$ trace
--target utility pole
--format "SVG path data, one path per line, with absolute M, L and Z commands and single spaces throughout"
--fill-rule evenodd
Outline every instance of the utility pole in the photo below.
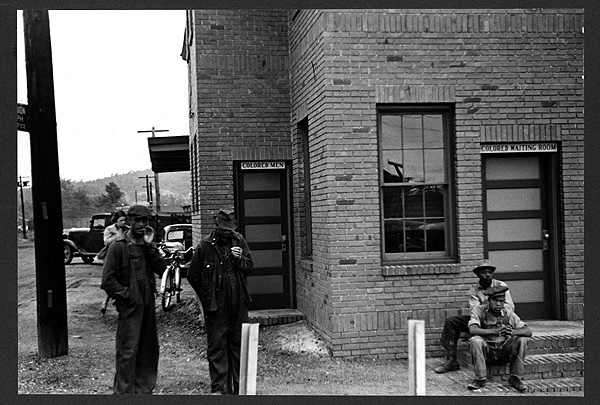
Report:
M 146 186 L 143 186 L 146 190 L 147 197 L 147 201 L 150 207 L 152 207 L 153 203 L 152 181 L 149 181 L 149 177 L 147 174 L 146 176 L 140 177 L 138 178 L 147 180 L 146 181 Z M 137 190 L 136 192 L 136 202 L 137 200 Z
M 28 240 L 27 235 L 27 223 L 25 217 L 24 197 L 23 196 L 23 187 L 25 187 L 28 185 L 28 181 L 23 181 L 21 176 L 19 176 L 19 181 L 17 185 L 20 189 L 20 194 L 22 217 L 22 228 L 23 238 Z
M 38 348 L 38 355 L 43 358 L 52 358 L 68 354 L 67 304 L 65 271 L 62 236 L 62 211 L 58 153 L 56 114 L 55 107 L 51 43 L 48 10 L 23 10 L 28 103 L 28 120 L 30 136 L 33 213 L 36 233 L 35 242 Z
M 155 181 L 156 197 L 156 212 L 160 212 L 161 210 L 160 198 L 159 183 L 159 178 L 158 173 L 155 173 L 154 176 Z M 147 130 L 137 131 L 139 133 L 152 133 L 152 138 L 154 138 L 156 132 L 167 132 L 170 130 L 156 130 L 153 126 L 151 130 Z

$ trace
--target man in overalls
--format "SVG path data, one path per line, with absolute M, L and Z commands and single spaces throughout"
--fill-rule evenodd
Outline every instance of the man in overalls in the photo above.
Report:
M 213 218 L 217 227 L 199 243 L 194 254 L 187 277 L 188 281 L 198 296 L 203 308 L 207 338 L 207 353 L 212 392 L 216 394 L 239 394 L 241 334 L 242 323 L 248 321 L 247 304 L 251 300 L 248 290 L 246 277 L 254 267 L 249 247 L 243 236 L 235 231 L 237 225 L 233 211 L 221 209 Z
M 114 394 L 151 394 L 156 384 L 159 355 L 159 345 L 156 324 L 155 301 L 155 274 L 161 275 L 167 266 L 153 241 L 154 231 L 148 225 L 151 212 L 146 206 L 134 205 L 129 209 L 130 229 L 114 241 L 109 247 L 105 258 L 101 288 L 111 297 L 115 299 L 118 316 L 116 339 L 116 369 L 113 388 Z

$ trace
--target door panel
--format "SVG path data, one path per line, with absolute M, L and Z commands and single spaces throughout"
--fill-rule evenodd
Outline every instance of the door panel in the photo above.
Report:
M 290 257 L 288 249 L 291 221 L 288 215 L 288 186 L 287 182 L 288 174 L 286 165 L 281 169 L 242 169 L 251 165 L 236 164 L 236 199 L 238 210 L 241 214 L 239 219 L 239 229 L 248 243 L 253 257 L 254 269 L 248 280 L 249 289 L 252 299 L 248 309 L 265 309 L 288 308 L 293 307 L 293 294 Z
M 554 307 L 552 288 L 551 282 L 553 269 L 552 250 L 546 239 L 554 232 L 550 218 L 551 197 L 549 176 L 551 159 L 546 154 L 530 155 L 498 155 L 484 157 L 483 165 L 485 254 L 497 267 L 494 277 L 508 284 L 515 302 L 517 314 L 524 319 L 549 319 L 553 317 Z

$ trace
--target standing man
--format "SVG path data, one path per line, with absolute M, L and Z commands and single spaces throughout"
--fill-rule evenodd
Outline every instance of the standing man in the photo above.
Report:
M 214 217 L 216 228 L 200 242 L 194 253 L 187 277 L 190 284 L 200 299 L 204 313 L 207 338 L 207 354 L 212 392 L 218 394 L 239 394 L 240 357 L 242 324 L 248 320 L 247 303 L 251 301 L 246 278 L 253 268 L 253 264 L 249 248 L 243 236 L 235 231 L 237 227 L 234 211 L 221 209 Z
M 128 211 L 130 229 L 110 244 L 104 262 L 104 267 L 101 287 L 110 297 L 115 299 L 118 316 L 116 339 L 116 369 L 113 388 L 114 394 L 151 394 L 156 384 L 159 355 L 159 345 L 156 325 L 155 302 L 155 274 L 162 275 L 166 267 L 166 263 L 153 242 L 154 230 L 148 225 L 151 212 L 146 206 L 134 205 Z
M 510 376 L 508 382 L 510 386 L 520 392 L 525 392 L 527 388 L 522 381 L 528 338 L 532 336 L 531 330 L 516 314 L 512 309 L 505 307 L 506 297 L 509 289 L 503 285 L 487 289 L 484 293 L 488 298 L 487 304 L 479 305 L 472 309 L 469 324 L 469 330 L 472 336 L 470 340 L 470 347 L 473 360 L 475 379 L 468 387 L 472 391 L 486 386 L 487 362 L 493 365 L 500 365 L 510 363 Z
M 451 316 L 445 320 L 444 327 L 441 338 L 441 343 L 445 350 L 446 354 L 446 361 L 441 365 L 433 369 L 437 373 L 445 373 L 449 371 L 454 371 L 460 368 L 457 358 L 457 343 L 460 336 L 461 332 L 469 333 L 468 323 L 470 319 L 470 315 Z M 504 282 L 493 279 L 493 273 L 497 268 L 487 259 L 480 262 L 473 270 L 480 281 L 471 287 L 469 295 L 469 306 L 471 311 L 476 306 L 487 302 L 487 297 L 484 293 L 485 290 L 491 287 L 503 286 L 508 288 Z M 506 296 L 506 304 L 510 309 L 514 310 L 514 303 L 508 290 Z

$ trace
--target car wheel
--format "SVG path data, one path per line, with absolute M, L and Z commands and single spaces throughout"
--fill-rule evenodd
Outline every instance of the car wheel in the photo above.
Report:
M 69 245 L 65 244 L 63 244 L 64 259 L 64 263 L 65 265 L 70 264 L 73 258 L 73 252 Z
M 94 256 L 82 256 L 82 261 L 83 259 L 84 263 L 89 264 L 93 263 L 94 259 Z

